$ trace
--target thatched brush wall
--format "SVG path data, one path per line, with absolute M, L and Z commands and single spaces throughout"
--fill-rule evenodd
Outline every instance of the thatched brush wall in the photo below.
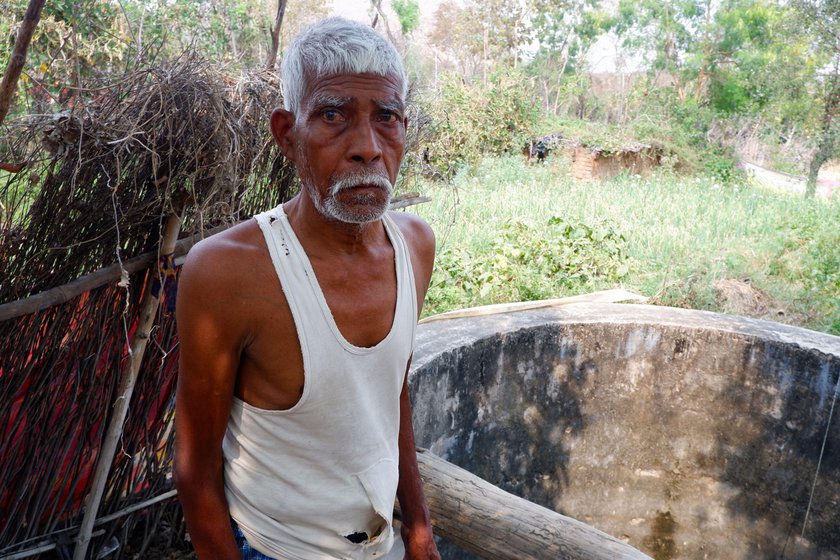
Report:
M 132 73 L 108 86 L 90 90 L 50 115 L 31 115 L 8 122 L 0 133 L 0 161 L 20 171 L 0 174 L 0 306 L 64 284 L 106 266 L 150 252 L 155 261 L 165 217 L 173 212 L 184 216 L 182 236 L 244 219 L 291 196 L 291 170 L 275 149 L 266 127 L 271 110 L 280 103 L 279 85 L 272 75 L 231 76 L 198 58 L 188 57 Z M 0 556 L 44 544 L 72 550 L 82 513 L 82 500 L 90 492 L 92 475 L 115 402 L 117 382 L 128 360 L 128 345 L 137 323 L 139 301 L 158 275 L 145 269 L 94 287 L 59 304 L 0 322 Z M 171 488 L 172 398 L 178 359 L 173 312 L 175 283 L 169 278 L 143 362 L 98 517 L 157 496 Z M 127 534 L 139 527 L 148 533 L 161 532 L 158 522 L 166 507 L 97 527 L 104 531 L 89 550 L 94 556 L 101 545 L 120 533 L 123 553 Z

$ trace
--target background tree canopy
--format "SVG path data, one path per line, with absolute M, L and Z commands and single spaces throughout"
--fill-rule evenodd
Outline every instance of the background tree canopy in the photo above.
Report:
M 839 0 L 621 0 L 613 3 L 600 0 L 442 0 L 431 14 L 416 0 L 370 0 L 365 17 L 389 35 L 409 59 L 421 119 L 432 118 L 423 140 L 435 171 L 444 175 L 485 155 L 515 151 L 526 138 L 569 129 L 593 144 L 608 142 L 603 124 L 617 125 L 637 140 L 665 145 L 678 158 L 681 169 L 712 169 L 727 175 L 739 156 L 786 171 L 810 176 L 813 187 L 820 167 L 838 153 L 837 115 L 840 107 L 840 8 Z M 95 88 L 151 61 L 172 58 L 189 49 L 229 67 L 232 72 L 266 64 L 277 5 L 269 0 L 50 0 L 46 3 L 19 85 L 13 114 L 44 114 L 93 97 Z M 331 12 L 328 0 L 287 1 L 279 41 L 280 54 L 300 27 Z M 0 64 L 6 64 L 28 0 L 5 0 L 0 28 Z M 600 64 L 598 58 L 611 58 L 612 65 Z

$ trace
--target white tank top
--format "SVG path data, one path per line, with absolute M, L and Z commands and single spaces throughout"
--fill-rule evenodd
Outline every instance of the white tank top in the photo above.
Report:
M 397 286 L 396 310 L 390 332 L 372 348 L 356 347 L 341 335 L 318 283 L 309 260 L 288 222 L 282 205 L 257 217 L 297 329 L 303 361 L 305 381 L 301 398 L 292 408 L 280 411 L 259 409 L 235 398 L 223 443 L 225 490 L 231 514 L 251 546 L 262 553 L 282 560 L 369 559 L 385 556 L 393 544 L 392 515 L 398 480 L 399 399 L 408 360 L 412 352 L 417 318 L 415 282 L 405 240 L 391 218 L 386 215 L 382 221 L 394 251 Z

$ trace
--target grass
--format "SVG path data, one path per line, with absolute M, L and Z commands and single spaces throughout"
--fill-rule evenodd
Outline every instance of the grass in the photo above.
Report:
M 434 200 L 413 209 L 430 222 L 438 234 L 438 261 L 427 303 L 426 314 L 489 303 L 563 296 L 616 286 L 636 291 L 663 305 L 733 312 L 777 320 L 840 335 L 840 200 L 805 199 L 802 195 L 767 191 L 742 179 L 723 184 L 708 176 L 680 177 L 665 172 L 648 178 L 626 175 L 607 182 L 579 182 L 569 177 L 558 159 L 546 165 L 527 166 L 520 158 L 487 159 L 472 173 L 460 173 L 449 185 L 428 182 L 419 188 Z M 754 308 L 734 308 L 716 285 L 717 281 L 734 279 L 756 293 L 765 304 Z M 571 224 L 562 235 L 548 221 L 556 216 Z M 580 249 L 559 254 L 557 245 L 574 245 Z M 540 256 L 552 253 L 547 264 Z

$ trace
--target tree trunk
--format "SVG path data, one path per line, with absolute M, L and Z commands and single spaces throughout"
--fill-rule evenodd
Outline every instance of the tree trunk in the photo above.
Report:
M 837 146 L 836 133 L 833 129 L 833 121 L 840 107 L 840 52 L 835 57 L 835 67 L 827 85 L 825 105 L 821 125 L 821 131 L 818 148 L 809 166 L 809 172 L 806 187 L 806 196 L 813 197 L 816 192 L 818 174 L 821 166 L 835 154 Z
M 0 125 L 3 122 L 13 99 L 19 77 L 24 65 L 29 45 L 35 29 L 40 19 L 41 13 L 45 0 L 30 0 L 28 7 L 16 38 L 14 47 L 5 73 L 0 84 Z
M 707 78 L 707 73 L 712 53 L 712 41 L 710 35 L 710 30 L 712 19 L 712 4 L 711 0 L 707 0 L 705 10 L 705 28 L 703 38 L 703 60 L 701 64 L 695 89 L 694 98 L 697 103 L 705 92 L 705 85 Z
M 274 26 L 271 32 L 271 46 L 266 64 L 266 69 L 271 70 L 275 67 L 279 48 L 280 30 L 286 7 L 287 0 L 278 0 L 278 6 Z
M 387 36 L 390 41 L 396 49 L 397 42 L 391 30 L 386 16 L 382 8 L 381 4 L 381 0 L 371 0 L 371 3 L 376 13 L 376 17 L 371 25 L 375 28 L 378 18 L 381 17 Z
M 809 165 L 809 171 L 806 186 L 806 197 L 812 197 L 815 195 L 816 191 L 819 171 L 822 166 L 828 159 L 826 152 L 821 144 Z

